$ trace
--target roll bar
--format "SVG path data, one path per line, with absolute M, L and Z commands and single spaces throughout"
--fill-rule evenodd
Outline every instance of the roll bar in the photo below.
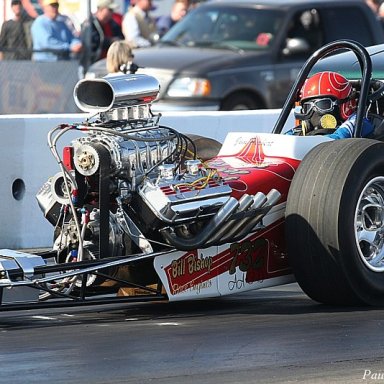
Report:
M 361 137 L 362 122 L 365 112 L 366 103 L 368 95 L 372 73 L 372 62 L 368 52 L 363 45 L 355 41 L 349 40 L 337 40 L 326 45 L 314 52 L 307 60 L 300 71 L 296 80 L 292 87 L 274 127 L 272 132 L 277 134 L 281 133 L 295 103 L 297 96 L 314 65 L 325 56 L 338 50 L 342 50 L 346 49 L 353 52 L 355 54 L 360 65 L 362 76 L 360 94 L 358 104 L 355 129 L 353 137 Z

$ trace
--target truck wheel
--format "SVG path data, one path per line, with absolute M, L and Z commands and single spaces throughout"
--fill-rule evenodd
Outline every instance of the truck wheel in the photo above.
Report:
M 223 101 L 222 106 L 220 109 L 225 111 L 238 110 L 252 110 L 261 109 L 262 107 L 254 98 L 247 94 L 243 93 L 240 93 L 232 95 L 229 96 Z
M 286 209 L 286 230 L 288 254 L 293 271 L 299 284 L 305 293 L 316 301 L 327 304 L 348 305 L 364 304 L 382 306 L 384 302 L 384 143 L 368 139 L 344 139 L 321 144 L 308 153 L 300 165 L 293 179 L 289 192 Z

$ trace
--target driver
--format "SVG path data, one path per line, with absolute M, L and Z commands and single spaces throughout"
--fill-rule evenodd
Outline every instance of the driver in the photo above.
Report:
M 348 80 L 341 75 L 335 72 L 325 71 L 316 74 L 306 80 L 300 92 L 300 98 L 299 105 L 295 110 L 295 118 L 300 121 L 300 125 L 287 132 L 287 134 L 300 135 L 304 135 L 323 134 L 334 139 L 351 138 L 354 130 L 356 117 L 357 99 L 357 94 Z M 367 117 L 363 117 L 362 136 L 366 138 L 373 130 L 373 126 Z

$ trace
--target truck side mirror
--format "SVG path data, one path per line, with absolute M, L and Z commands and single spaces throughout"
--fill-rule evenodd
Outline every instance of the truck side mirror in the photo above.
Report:
M 287 38 L 286 41 L 286 45 L 283 49 L 283 52 L 282 50 L 284 56 L 291 56 L 301 54 L 309 54 L 310 52 L 310 47 L 307 41 L 303 38 Z

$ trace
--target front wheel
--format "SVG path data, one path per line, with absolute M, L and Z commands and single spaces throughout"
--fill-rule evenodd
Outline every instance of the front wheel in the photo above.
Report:
M 286 228 L 288 252 L 290 261 L 298 282 L 302 288 L 312 299 L 326 304 L 349 305 L 357 304 L 384 305 L 384 143 L 367 139 L 345 139 L 321 144 L 308 153 L 300 165 L 292 182 L 287 200 L 286 217 Z
M 224 111 L 241 110 L 254 110 L 263 108 L 261 104 L 257 101 L 251 95 L 244 93 L 236 93 L 229 96 L 224 100 L 220 109 Z

